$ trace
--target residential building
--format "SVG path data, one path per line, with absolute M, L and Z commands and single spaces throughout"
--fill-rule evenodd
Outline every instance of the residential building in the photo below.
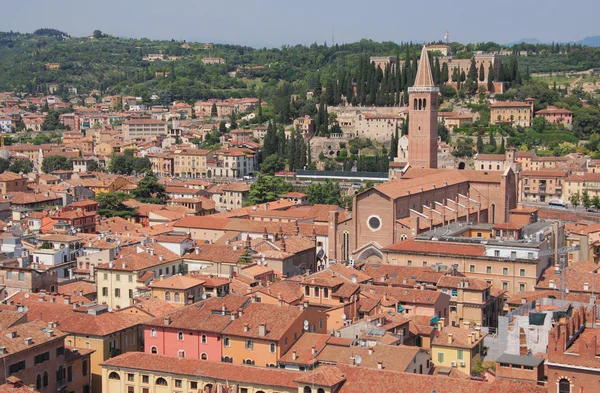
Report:
M 178 273 L 182 259 L 179 255 L 156 243 L 143 244 L 139 246 L 122 249 L 115 260 L 96 266 L 98 300 L 98 304 L 105 304 L 114 309 L 129 307 L 132 301 L 139 293 L 153 278 L 170 277 Z
M 563 187 L 565 187 L 569 172 L 560 170 L 525 170 L 520 173 L 519 181 L 520 185 L 521 201 L 534 202 L 567 201 L 568 199 L 565 194 Z M 579 182 L 573 180 L 572 189 L 579 188 Z
M 221 58 L 210 57 L 206 57 L 201 59 L 202 63 L 206 65 L 217 64 L 225 64 L 225 59 Z
M 207 161 L 212 158 L 213 153 L 207 150 L 197 149 L 192 150 L 179 150 L 173 153 L 173 172 L 175 176 L 185 178 L 203 178 L 210 177 L 211 172 L 209 170 Z
M 7 171 L 0 174 L 0 193 L 5 194 L 17 192 L 24 192 L 28 191 L 27 183 L 27 178 L 22 175 Z
M 561 124 L 567 127 L 571 127 L 573 122 L 573 112 L 567 109 L 563 108 L 558 108 L 554 106 L 550 105 L 546 108 L 535 112 L 535 117 L 541 117 L 545 119 L 550 123 L 554 123 Z
M 147 286 L 151 289 L 151 298 L 157 298 L 178 306 L 183 306 L 187 304 L 195 303 L 202 300 L 204 280 L 191 276 L 174 275 L 168 278 L 158 280 Z
M 432 359 L 436 366 L 443 367 L 454 368 L 470 376 L 477 361 L 482 358 L 485 335 L 478 326 L 474 329 L 466 329 L 455 327 L 445 327 L 434 337 L 431 349 Z
M 490 124 L 494 124 L 507 123 L 514 126 L 530 127 L 533 116 L 533 99 L 525 101 L 527 102 L 504 102 L 498 101 L 490 105 Z
M 564 180 L 565 190 L 564 201 L 569 201 L 572 195 L 579 194 L 581 198 L 585 191 L 591 199 L 600 195 L 600 173 L 586 173 L 581 175 L 570 175 Z
M 123 140 L 128 140 L 138 138 L 147 139 L 151 137 L 162 136 L 166 136 L 168 131 L 168 123 L 163 121 L 151 119 L 136 119 L 125 121 L 122 125 L 122 132 Z

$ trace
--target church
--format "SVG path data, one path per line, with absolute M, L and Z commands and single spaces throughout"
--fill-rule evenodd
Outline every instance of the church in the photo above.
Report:
M 329 259 L 344 262 L 351 260 L 358 262 L 366 260 L 383 260 L 382 249 L 392 244 L 412 238 L 423 232 L 455 222 L 502 223 L 507 221 L 509 210 L 517 206 L 517 178 L 511 167 L 501 171 L 481 171 L 438 169 L 437 154 L 437 128 L 439 88 L 434 85 L 427 49 L 423 47 L 414 86 L 409 89 L 408 163 L 398 174 L 396 179 L 356 194 L 353 201 L 353 212 L 349 215 L 342 215 L 338 212 L 331 212 L 329 220 Z

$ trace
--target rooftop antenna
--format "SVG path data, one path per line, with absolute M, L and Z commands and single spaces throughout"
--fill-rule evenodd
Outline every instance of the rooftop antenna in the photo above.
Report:
M 447 46 L 449 43 L 450 34 L 448 30 L 446 30 L 445 33 L 444 38 L 446 42 Z
M 332 46 L 336 45 L 335 44 L 335 38 L 334 40 L 335 34 L 335 27 L 333 27 L 332 30 Z

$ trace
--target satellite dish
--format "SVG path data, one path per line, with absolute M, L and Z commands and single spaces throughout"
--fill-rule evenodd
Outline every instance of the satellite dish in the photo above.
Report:
M 21 313 L 23 312 L 23 307 L 18 307 L 18 312 Z
M 204 300 L 207 299 L 207 295 L 205 292 L 202 296 L 203 301 Z
M 352 280 L 351 280 L 354 285 L 355 283 L 356 285 L 357 281 L 356 277 L 352 277 Z
M 342 314 L 341 317 L 343 321 L 344 319 L 344 322 L 347 318 L 346 314 Z
M 362 359 L 360 355 L 356 355 L 355 357 L 355 361 L 356 365 L 360 365 L 362 361 Z
M 306 320 L 304 322 L 304 330 L 308 331 L 309 329 L 309 322 L 310 321 Z

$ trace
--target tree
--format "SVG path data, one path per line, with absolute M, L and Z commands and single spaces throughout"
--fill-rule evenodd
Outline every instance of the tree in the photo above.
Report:
M 471 157 L 475 154 L 473 141 L 471 138 L 467 138 L 461 137 L 456 142 L 456 148 L 452 151 L 452 155 L 456 157 Z
M 479 153 L 483 153 L 484 149 L 484 145 L 483 140 L 481 136 L 482 135 L 478 135 L 477 140 L 477 152 Z
M 51 155 L 44 158 L 42 164 L 42 168 L 41 168 L 44 173 L 49 173 L 53 172 L 57 170 L 70 170 L 73 168 L 71 159 L 63 156 L 57 155 Z
M 9 169 L 11 172 L 18 173 L 30 173 L 33 169 L 33 164 L 30 160 L 26 159 L 19 159 L 17 160 L 13 160 L 11 164 Z
M 449 72 L 447 63 L 445 62 L 442 67 L 441 72 L 441 82 L 444 83 L 448 82 L 449 78 Z
M 314 183 L 309 186 L 307 190 L 308 199 L 311 205 L 319 204 L 336 205 L 341 206 L 342 203 L 341 190 L 338 183 L 332 183 L 329 179 L 322 183 Z
M 277 154 L 272 154 L 266 158 L 260 166 L 261 172 L 264 174 L 272 176 L 277 172 L 281 171 L 285 169 L 285 159 Z
M 256 181 L 251 184 L 248 199 L 245 205 L 253 205 L 278 200 L 280 196 L 288 192 L 292 191 L 293 188 L 291 184 L 287 182 L 282 178 L 261 174 L 257 177 Z
M 505 141 L 503 137 L 501 143 L 501 144 L 499 148 L 497 153 L 500 154 L 505 154 L 506 152 L 505 145 Z
M 600 210 L 600 196 L 597 195 L 592 198 L 592 205 L 593 205 L 595 209 Z
M 87 170 L 93 172 L 95 172 L 99 170 L 100 169 L 98 161 L 91 159 L 93 160 L 88 161 L 87 166 Z
M 569 199 L 570 202 L 576 210 L 581 203 L 581 197 L 579 192 L 575 193 L 577 194 L 572 194 L 570 198 Z
M 218 114 L 216 103 L 213 103 L 212 107 L 211 108 L 211 117 L 216 117 Z
M 99 203 L 98 211 L 99 215 L 106 217 L 114 217 L 129 218 L 134 213 L 134 209 L 124 204 L 123 202 L 130 198 L 128 194 L 120 192 L 114 192 L 112 193 L 101 193 L 96 196 L 95 201 Z
M 157 177 L 152 173 L 147 173 L 144 178 L 137 183 L 137 188 L 132 191 L 132 194 L 135 199 L 143 203 L 165 204 L 168 198 L 168 197 L 165 193 L 166 188 L 163 184 L 159 183 Z
M 93 37 L 96 39 L 100 39 L 104 37 L 104 35 L 101 30 L 94 30 L 93 33 Z
M 135 150 L 127 149 L 122 156 L 114 154 L 111 157 L 110 163 L 108 168 L 111 173 L 126 175 L 132 175 L 134 172 L 140 174 L 145 172 L 151 170 L 152 165 L 150 161 L 147 157 L 140 158 L 134 156 Z
M 227 131 L 226 123 L 225 120 L 221 120 L 219 124 L 219 131 L 221 134 L 225 134 Z
M 10 161 L 6 159 L 2 158 L 0 158 L 0 173 L 2 173 L 8 170 L 10 166 Z
M 590 209 L 590 208 L 592 205 L 592 199 L 591 199 L 587 190 L 584 190 L 581 197 L 581 202 L 585 209 Z
M 494 70 L 492 66 L 492 64 L 491 63 L 488 69 L 487 88 L 488 92 L 491 93 L 492 93 L 493 89 L 493 84 Z
M 484 64 L 482 63 L 479 70 L 479 80 L 480 82 L 484 82 L 485 80 L 485 75 Z

